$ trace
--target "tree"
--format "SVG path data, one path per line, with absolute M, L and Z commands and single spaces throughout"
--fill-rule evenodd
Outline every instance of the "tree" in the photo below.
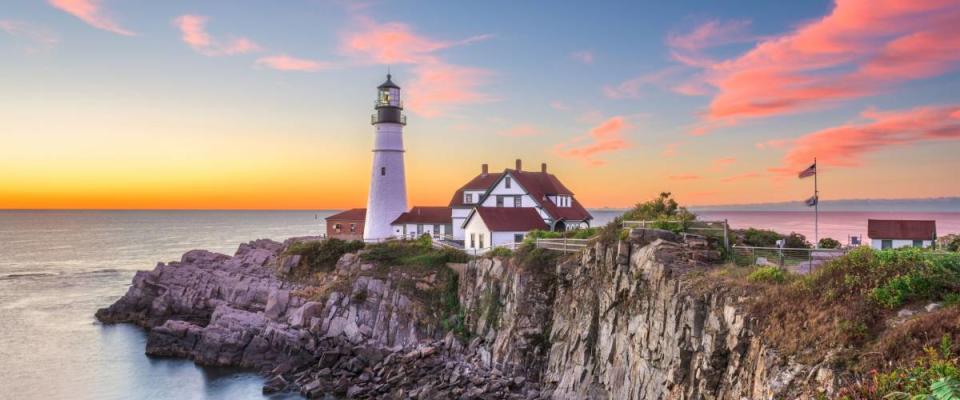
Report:
M 819 248 L 828 249 L 837 249 L 841 247 L 841 243 L 839 241 L 832 238 L 827 237 L 819 240 L 818 246 Z
M 956 252 L 960 252 L 960 236 L 957 236 L 947 243 L 946 248 L 947 251 Z

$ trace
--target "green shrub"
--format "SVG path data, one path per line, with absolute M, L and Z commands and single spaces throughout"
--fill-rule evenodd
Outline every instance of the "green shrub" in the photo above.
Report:
M 448 263 L 462 263 L 469 260 L 469 256 L 462 251 L 450 248 L 436 249 L 430 245 L 429 236 L 425 241 L 422 237 L 414 241 L 393 241 L 366 246 L 368 250 L 360 255 L 363 260 L 387 266 L 400 266 L 411 265 L 431 267 L 440 267 Z
M 941 340 L 940 349 L 924 348 L 926 355 L 916 362 L 915 366 L 911 368 L 898 368 L 887 373 L 874 374 L 872 390 L 878 399 L 918 399 L 954 400 L 960 398 L 960 366 L 957 359 L 951 352 L 952 342 L 949 335 L 944 335 Z
M 819 248 L 828 249 L 838 249 L 841 247 L 841 243 L 839 241 L 832 238 L 827 237 L 819 240 L 818 245 Z
M 763 247 L 776 247 L 776 242 L 782 238 L 782 235 L 774 231 L 761 229 L 749 228 L 743 232 L 743 243 L 748 246 Z
M 513 251 L 507 248 L 503 247 L 496 247 L 488 253 L 490 256 L 495 257 L 499 257 L 508 258 L 512 256 L 513 255 Z
M 565 236 L 569 238 L 580 239 L 589 239 L 595 236 L 599 233 L 600 229 L 593 227 L 591 228 L 586 228 L 578 229 L 567 231 Z
M 662 192 L 658 197 L 649 201 L 635 205 L 634 208 L 628 211 L 623 215 L 623 219 L 628 220 L 653 221 L 663 219 L 688 222 L 695 219 L 695 215 L 677 203 L 675 199 L 671 198 L 671 192 Z
M 957 236 L 949 242 L 947 244 L 944 249 L 951 252 L 960 252 L 960 236 Z
M 747 279 L 752 282 L 767 283 L 784 283 L 787 278 L 786 272 L 778 267 L 768 266 L 757 268 L 747 276 Z
M 811 243 L 807 241 L 805 236 L 796 232 L 792 232 L 784 238 L 784 248 L 810 248 L 812 247 Z

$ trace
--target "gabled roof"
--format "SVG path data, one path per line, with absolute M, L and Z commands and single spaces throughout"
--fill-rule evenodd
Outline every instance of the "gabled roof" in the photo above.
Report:
M 545 172 L 532 172 L 507 169 L 504 174 L 510 174 L 545 211 L 556 220 L 592 220 L 592 215 L 573 197 L 573 193 L 561 183 L 555 175 Z M 567 207 L 560 207 L 553 203 L 547 196 L 555 195 L 569 195 L 572 199 L 571 205 Z
M 502 174 L 500 173 L 483 173 L 478 175 L 468 182 L 455 192 L 455 193 L 449 204 L 450 207 L 471 207 L 476 204 L 465 204 L 463 201 L 464 195 L 464 191 L 469 190 L 485 191 L 498 181 Z
M 365 220 L 366 208 L 354 208 L 326 217 L 325 220 L 361 221 Z
M 936 233 L 936 225 L 935 221 L 929 220 L 880 220 L 868 219 L 868 236 L 872 239 L 916 240 L 934 240 Z
M 421 207 L 413 207 L 410 211 L 402 213 L 398 218 L 394 220 L 391 224 L 409 224 L 413 223 L 420 224 L 447 224 L 452 223 L 452 211 L 450 207 Z
M 526 207 L 522 208 L 506 207 L 477 207 L 470 213 L 465 221 L 464 226 L 475 216 L 479 216 L 490 231 L 503 232 L 525 232 L 536 229 L 545 230 L 549 228 L 535 208 Z

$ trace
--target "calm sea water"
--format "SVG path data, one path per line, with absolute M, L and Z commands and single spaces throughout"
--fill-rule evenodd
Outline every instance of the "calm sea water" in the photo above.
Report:
M 260 238 L 282 240 L 288 237 L 319 234 L 324 231 L 323 218 L 331 212 L 277 211 L 249 212 L 239 211 L 0 211 L 0 399 L 265 399 L 261 392 L 262 379 L 253 373 L 233 370 L 201 368 L 186 360 L 151 359 L 143 355 L 145 336 L 140 329 L 128 325 L 102 326 L 92 317 L 95 311 L 116 301 L 126 291 L 135 270 L 151 269 L 158 261 L 176 260 L 187 250 L 201 248 L 232 254 L 240 243 Z M 864 233 L 867 218 L 936 218 L 941 233 L 960 232 L 960 213 L 894 213 L 821 213 L 821 231 L 826 235 L 844 239 L 847 234 Z M 705 219 L 729 219 L 734 227 L 757 226 L 812 235 L 812 216 L 807 213 L 747 212 L 701 213 Z M 594 211 L 596 226 L 602 225 L 619 213 L 614 211 Z

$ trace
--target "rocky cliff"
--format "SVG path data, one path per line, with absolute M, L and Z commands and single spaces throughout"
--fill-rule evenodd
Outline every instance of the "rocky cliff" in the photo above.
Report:
M 666 231 L 635 230 L 628 240 L 613 244 L 597 243 L 579 254 L 563 255 L 539 249 L 525 249 L 512 258 L 482 258 L 448 268 L 393 267 L 366 262 L 355 254 L 345 254 L 333 269 L 307 284 L 280 278 L 302 260 L 284 253 L 288 243 L 261 240 L 241 245 L 234 257 L 197 250 L 186 253 L 179 262 L 158 265 L 153 271 L 137 273 L 127 294 L 111 306 L 96 314 L 104 323 L 131 322 L 149 329 L 146 354 L 189 358 L 201 364 L 255 368 L 269 377 L 265 391 L 293 390 L 312 398 L 330 394 L 352 398 L 679 399 L 765 399 L 802 397 L 805 387 L 830 385 L 830 370 L 795 363 L 778 356 L 755 332 L 743 295 L 703 278 L 719 255 L 698 241 L 683 241 Z

